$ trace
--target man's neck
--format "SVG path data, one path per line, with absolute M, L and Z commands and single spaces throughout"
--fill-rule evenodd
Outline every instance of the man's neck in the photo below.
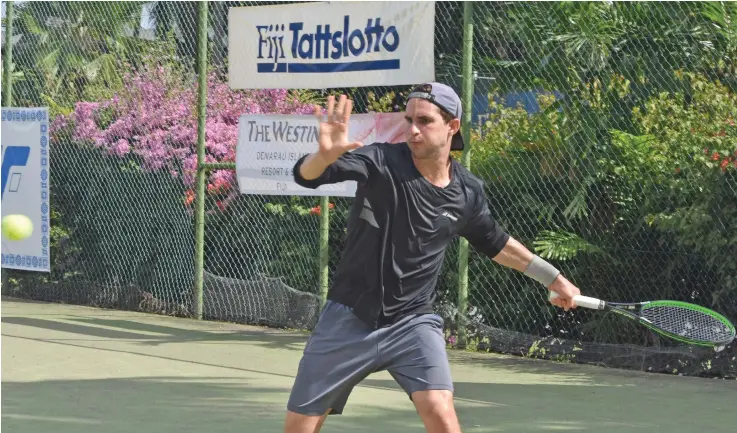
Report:
M 429 182 L 438 187 L 444 188 L 450 183 L 451 177 L 451 160 L 450 155 L 444 155 L 437 158 L 420 160 L 413 158 L 413 162 L 418 170 Z

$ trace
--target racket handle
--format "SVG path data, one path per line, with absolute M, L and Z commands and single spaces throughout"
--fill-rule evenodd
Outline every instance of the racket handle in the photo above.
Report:
M 574 296 L 574 301 L 576 305 L 581 307 L 598 310 L 604 309 L 605 302 L 596 298 L 580 295 Z M 556 292 L 550 291 L 549 300 L 552 300 L 556 298 L 560 297 Z

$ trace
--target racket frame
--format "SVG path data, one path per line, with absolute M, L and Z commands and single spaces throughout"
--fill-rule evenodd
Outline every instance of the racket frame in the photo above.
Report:
M 732 342 L 735 337 L 735 326 L 724 316 L 710 309 L 698 305 L 680 301 L 662 300 L 629 303 L 609 302 L 595 298 L 579 295 L 574 298 L 576 305 L 586 308 L 603 311 L 612 312 L 636 321 L 653 331 L 670 338 L 684 343 L 702 346 L 716 347 L 726 345 Z M 708 315 L 721 322 L 731 330 L 731 338 L 721 341 L 707 341 L 699 339 L 693 339 L 676 334 L 661 328 L 640 315 L 645 306 L 678 306 L 693 310 L 696 310 Z M 549 298 L 551 300 L 560 296 L 556 293 L 551 291 Z

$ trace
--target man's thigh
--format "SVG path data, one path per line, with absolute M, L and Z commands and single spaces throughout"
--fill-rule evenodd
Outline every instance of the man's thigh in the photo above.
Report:
M 287 406 L 288 410 L 303 415 L 324 415 L 328 409 L 332 409 L 330 413 L 337 414 L 341 413 L 352 390 L 357 384 L 375 370 L 377 350 L 375 336 L 370 328 L 364 324 L 344 305 L 328 302 L 321 314 L 320 318 L 305 347 Z
M 381 367 L 389 372 L 410 397 L 415 391 L 438 390 L 447 390 L 453 392 L 454 389 L 446 349 L 443 331 L 443 320 L 435 314 L 424 314 L 401 321 L 390 328 L 386 334 L 382 336 L 379 344 Z

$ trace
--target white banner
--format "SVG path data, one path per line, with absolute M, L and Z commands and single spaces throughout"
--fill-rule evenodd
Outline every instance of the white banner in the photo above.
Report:
M 318 147 L 317 137 L 318 131 L 317 121 L 313 115 L 242 115 L 239 120 L 239 132 L 236 153 L 236 171 L 240 192 L 246 194 L 322 196 L 355 196 L 356 181 L 348 181 L 322 186 L 316 189 L 304 188 L 294 183 L 292 170 L 297 160 L 304 155 L 317 151 Z M 378 142 L 398 143 L 404 140 L 405 124 L 404 113 L 375 113 L 371 114 L 355 114 L 351 116 L 348 135 L 349 141 L 359 141 L 367 145 Z
M 2 154 L 2 216 L 13 214 L 23 214 L 33 221 L 33 233 L 28 238 L 16 241 L 2 238 L 2 268 L 50 272 L 49 239 L 50 235 L 49 180 L 49 159 L 48 108 L 2 108 L 2 128 L 1 132 Z
M 315 89 L 376 86 L 411 85 L 435 80 L 434 52 L 435 2 L 390 2 L 324 2 L 252 7 L 229 8 L 229 66 L 229 85 L 234 89 L 308 88 Z

